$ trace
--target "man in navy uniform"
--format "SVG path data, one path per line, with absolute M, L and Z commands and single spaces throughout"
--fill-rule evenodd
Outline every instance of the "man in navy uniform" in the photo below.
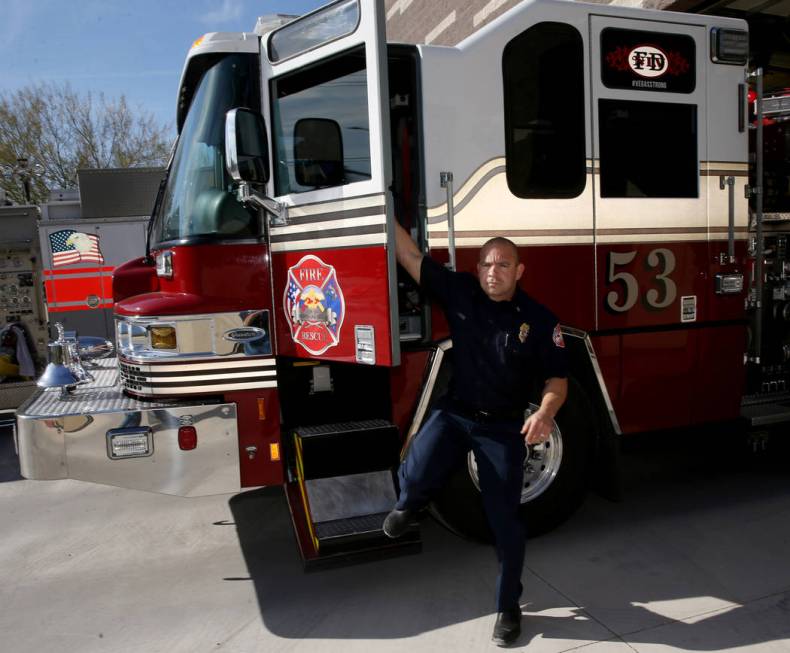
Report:
M 384 522 L 384 533 L 393 539 L 405 534 L 416 515 L 472 450 L 476 457 L 484 509 L 495 537 L 499 568 L 496 594 L 497 614 L 492 641 L 503 646 L 514 642 L 520 634 L 521 609 L 519 604 L 525 544 L 525 527 L 519 513 L 526 446 L 547 442 L 554 427 L 553 419 L 567 397 L 567 365 L 564 344 L 556 316 L 517 287 L 524 270 L 515 243 L 503 237 L 494 238 L 482 245 L 477 266 L 478 279 L 469 274 L 453 272 L 422 254 L 402 226 L 396 229 L 396 253 L 398 261 L 423 289 L 442 304 L 449 324 L 454 354 L 454 374 L 447 398 L 433 411 L 411 444 L 399 470 L 400 492 L 398 502 Z M 525 409 L 530 400 L 539 401 L 539 409 L 525 418 Z

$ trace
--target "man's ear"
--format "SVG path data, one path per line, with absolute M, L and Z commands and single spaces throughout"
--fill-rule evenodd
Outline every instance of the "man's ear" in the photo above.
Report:
M 523 263 L 519 263 L 517 267 L 516 278 L 518 280 L 522 277 L 525 267 Z

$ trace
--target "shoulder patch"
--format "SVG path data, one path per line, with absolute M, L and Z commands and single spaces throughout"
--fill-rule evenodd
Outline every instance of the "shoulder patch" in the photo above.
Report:
M 555 345 L 560 348 L 564 348 L 565 346 L 564 340 L 561 331 L 559 322 L 554 328 L 552 338 Z

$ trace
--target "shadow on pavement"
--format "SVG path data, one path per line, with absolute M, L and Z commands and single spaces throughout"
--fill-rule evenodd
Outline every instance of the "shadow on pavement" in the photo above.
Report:
M 781 639 L 780 648 L 790 640 L 790 566 L 787 562 L 790 527 L 790 450 L 787 441 L 776 441 L 772 449 L 755 455 L 740 439 L 692 433 L 668 435 L 664 440 L 647 437 L 630 442 L 623 452 L 625 499 L 617 505 L 592 496 L 569 524 L 534 542 L 533 555 L 527 552 L 526 586 L 531 573 L 558 589 L 574 606 L 608 628 L 616 641 L 625 641 L 641 652 L 641 645 L 661 645 L 671 650 L 718 651 L 753 646 L 755 650 L 789 650 L 770 646 Z M 533 615 L 527 620 L 520 645 L 538 638 L 551 638 L 558 629 L 558 618 L 545 613 L 562 606 L 534 602 L 525 608 Z
M 24 478 L 20 475 L 19 462 L 15 449 L 13 437 L 13 426 L 4 425 L 0 427 L 0 482 L 4 482 L 21 480 Z
M 302 568 L 284 496 L 280 488 L 267 488 L 236 495 L 230 502 L 247 567 L 254 584 L 263 621 L 269 631 L 281 637 L 292 638 L 384 639 L 414 636 L 424 632 L 491 614 L 495 579 L 494 550 L 459 540 L 430 522 L 423 527 L 424 553 L 305 573 Z M 487 585 L 485 592 L 474 592 L 474 585 L 480 586 L 480 574 L 484 574 Z
M 568 644 L 603 640 L 662 645 L 687 650 L 711 651 L 763 644 L 790 637 L 790 567 L 782 563 L 790 536 L 790 457 L 748 455 L 739 443 L 702 437 L 692 441 L 669 440 L 657 445 L 655 438 L 629 446 L 624 453 L 625 500 L 614 504 L 594 495 L 571 521 L 557 531 L 529 542 L 524 577 L 524 631 L 518 645 L 539 640 L 570 640 Z M 265 628 L 277 636 L 294 639 L 388 639 L 408 637 L 492 615 L 496 562 L 492 548 L 462 541 L 431 522 L 423 524 L 423 554 L 305 574 L 302 569 L 282 489 L 268 488 L 239 494 L 229 501 Z M 708 597 L 717 606 L 691 619 L 662 613 L 662 606 L 704 601 Z M 765 533 L 749 533 L 749 519 L 777 530 Z M 488 636 L 491 617 L 484 628 Z

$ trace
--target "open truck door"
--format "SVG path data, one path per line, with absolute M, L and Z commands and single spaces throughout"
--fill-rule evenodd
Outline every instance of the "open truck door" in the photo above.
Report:
M 269 230 L 274 300 L 282 305 L 283 313 L 277 311 L 276 336 L 278 355 L 376 365 L 391 366 L 399 363 L 392 198 L 388 190 L 391 180 L 387 63 L 383 3 L 378 0 L 341 0 L 304 16 L 269 34 L 262 43 L 263 111 L 271 136 L 272 173 L 267 193 L 283 206 L 279 216 L 270 215 Z
M 276 348 L 281 370 L 295 389 L 302 381 L 289 370 L 312 367 L 309 396 L 302 396 L 295 411 L 283 397 L 283 422 L 291 436 L 286 438 L 287 479 L 285 490 L 304 565 L 378 551 L 411 550 L 420 543 L 414 530 L 396 542 L 383 535 L 383 521 L 397 499 L 391 469 L 397 463 L 400 446 L 398 427 L 387 419 L 387 409 L 350 422 L 341 395 L 352 387 L 354 412 L 369 387 L 360 387 L 388 372 L 385 367 L 399 364 L 396 292 L 392 202 L 387 66 L 383 24 L 383 3 L 372 0 L 340 0 L 265 35 L 261 43 L 262 115 L 239 106 L 226 114 L 226 141 L 230 174 L 238 184 L 239 197 L 263 209 L 267 217 L 266 231 L 274 303 Z M 379 367 L 367 370 L 355 365 L 311 365 L 317 360 Z M 320 394 L 332 391 L 332 402 L 321 402 Z M 355 387 L 348 383 L 348 372 L 360 383 Z

